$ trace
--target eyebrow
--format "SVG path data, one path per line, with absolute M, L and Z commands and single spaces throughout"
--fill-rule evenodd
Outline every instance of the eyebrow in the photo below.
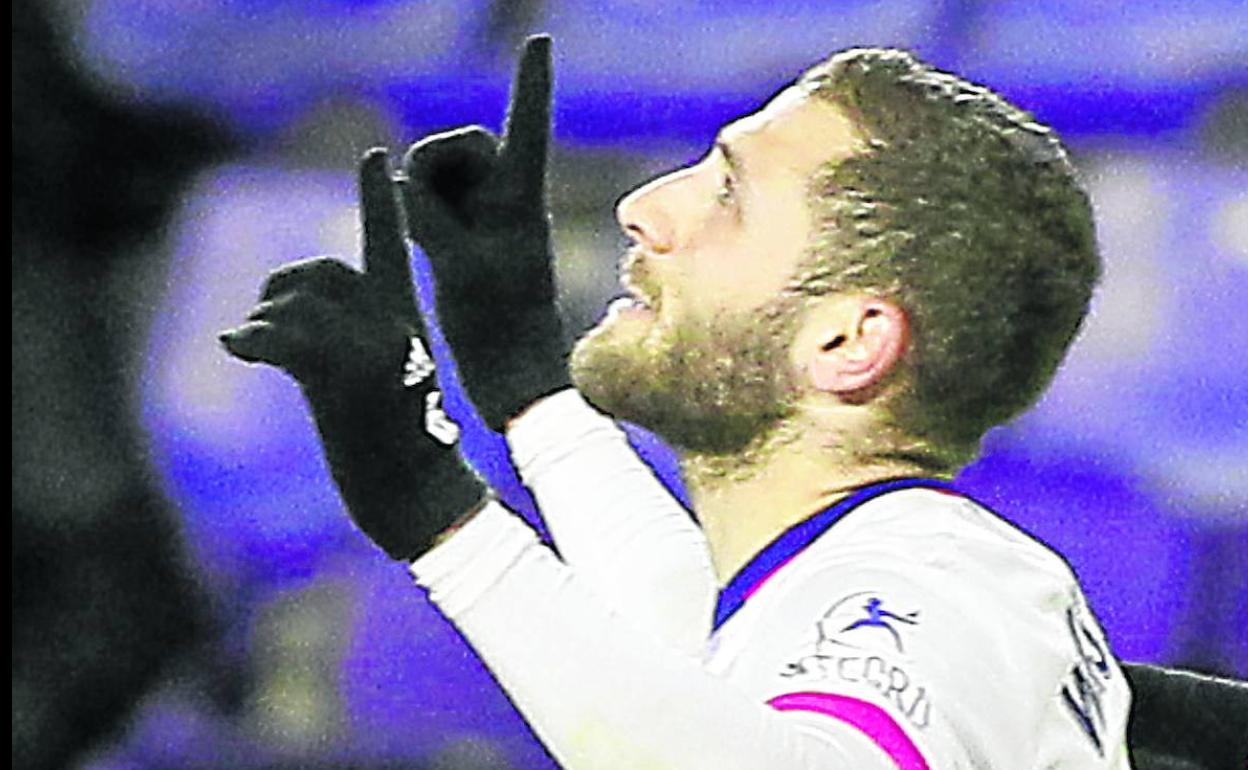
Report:
M 717 136 L 714 145 L 724 158 L 732 174 L 738 179 L 744 178 L 744 168 L 740 157 L 736 152 L 725 140 L 722 136 Z

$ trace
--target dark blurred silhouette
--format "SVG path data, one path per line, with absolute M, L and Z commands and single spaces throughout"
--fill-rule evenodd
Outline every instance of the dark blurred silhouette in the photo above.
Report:
M 207 637 L 212 626 L 205 595 L 187 568 L 174 510 L 162 495 L 147 462 L 132 398 L 146 326 L 144 279 L 163 270 L 162 231 L 184 184 L 199 167 L 228 153 L 226 134 L 206 122 L 179 111 L 122 104 L 89 83 L 73 66 L 44 7 L 31 1 L 13 4 L 12 412 L 13 428 L 12 544 L 12 760 L 15 767 L 34 770 L 65 767 L 125 721 L 137 701 L 178 654 Z
M 1124 663 L 1123 669 L 1131 685 L 1133 698 L 1128 731 L 1128 741 L 1135 770 L 1212 770 L 1248 767 L 1248 683 L 1153 665 Z

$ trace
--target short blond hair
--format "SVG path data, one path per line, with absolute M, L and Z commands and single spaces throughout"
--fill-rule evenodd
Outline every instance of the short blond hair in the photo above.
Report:
M 1029 407 L 1047 386 L 1080 327 L 1102 269 L 1090 203 L 1061 142 L 1051 130 L 992 91 L 925 64 L 907 52 L 893 49 L 851 49 L 837 54 L 802 75 L 798 85 L 844 109 L 868 138 L 868 149 L 850 159 L 827 164 L 811 180 L 811 201 L 820 227 L 799 286 L 807 294 L 861 289 L 895 300 L 909 315 L 913 340 L 901 367 L 910 384 L 888 410 L 897 425 L 923 440 L 952 463 L 973 457 L 985 432 Z

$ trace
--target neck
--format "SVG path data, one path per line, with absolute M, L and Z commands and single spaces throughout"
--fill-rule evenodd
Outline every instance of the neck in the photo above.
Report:
M 834 434 L 809 428 L 796 419 L 784 423 L 731 456 L 690 453 L 682 455 L 682 470 L 696 515 L 709 542 L 713 564 L 721 586 L 727 583 L 748 561 L 785 530 L 823 510 L 863 485 L 902 476 L 947 475 L 916 456 L 897 450 L 898 443 L 881 440 L 878 431 L 870 441 Z M 881 449 L 886 444 L 892 451 Z

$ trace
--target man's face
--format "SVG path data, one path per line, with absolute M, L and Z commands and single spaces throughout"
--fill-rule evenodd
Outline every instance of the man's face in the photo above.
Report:
M 681 449 L 720 454 L 736 452 L 791 413 L 801 386 L 790 363 L 789 346 L 801 320 L 802 298 L 784 291 L 809 249 L 814 225 L 807 200 L 809 178 L 822 163 L 850 155 L 861 143 L 849 119 L 834 106 L 789 87 L 759 111 L 725 126 L 710 152 L 696 164 L 668 174 L 632 192 L 618 204 L 617 219 L 634 243 L 624 262 L 622 280 L 633 296 L 614 301 L 603 321 L 578 342 L 572 357 L 572 378 L 583 394 L 602 410 L 651 429 Z

